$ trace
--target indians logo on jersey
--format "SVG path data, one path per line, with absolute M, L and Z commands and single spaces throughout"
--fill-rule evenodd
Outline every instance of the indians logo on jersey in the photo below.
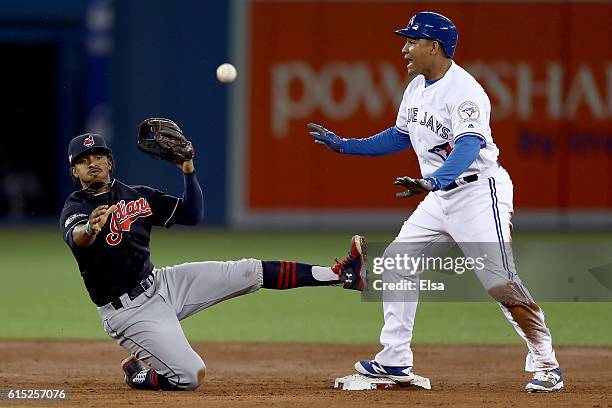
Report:
M 438 145 L 437 145 L 432 148 L 427 151 L 437 155 L 443 159 L 445 161 L 451 153 L 453 149 L 449 142 L 445 142 L 445 143 Z
M 147 217 L 153 214 L 148 201 L 144 198 L 139 198 L 139 199 L 126 203 L 124 199 L 117 203 L 117 208 L 111 216 L 109 227 L 111 232 L 106 237 L 106 241 L 109 245 L 116 246 L 122 241 L 122 232 L 126 231 L 130 231 L 131 225 L 136 220 L 141 217 Z

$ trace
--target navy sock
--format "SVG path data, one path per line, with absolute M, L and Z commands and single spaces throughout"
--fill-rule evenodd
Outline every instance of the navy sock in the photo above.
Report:
M 314 278 L 312 274 L 312 265 L 289 261 L 262 261 L 263 269 L 263 287 L 270 289 L 288 289 L 307 286 L 327 286 L 337 284 L 341 281 L 338 280 L 326 281 L 320 281 Z

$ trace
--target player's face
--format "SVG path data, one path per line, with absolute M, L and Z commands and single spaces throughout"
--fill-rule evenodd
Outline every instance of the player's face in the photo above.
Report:
M 426 39 L 407 38 L 407 40 L 402 50 L 404 57 L 408 62 L 407 67 L 409 76 L 412 76 L 420 74 L 427 76 L 432 59 L 433 41 Z
M 92 153 L 94 154 L 84 155 L 75 160 L 72 167 L 72 174 L 80 181 L 83 186 L 87 186 L 94 182 L 99 181 L 107 182 L 110 181 L 110 174 L 112 167 L 112 161 L 105 153 Z

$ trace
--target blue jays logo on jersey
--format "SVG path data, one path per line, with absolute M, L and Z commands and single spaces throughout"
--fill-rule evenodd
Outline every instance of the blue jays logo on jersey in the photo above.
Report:
M 478 107 L 474 102 L 470 101 L 466 101 L 459 105 L 458 112 L 461 119 L 465 122 L 471 122 L 478 121 L 480 115 L 480 111 Z
M 433 148 L 428 150 L 428 152 L 435 154 L 442 158 L 445 162 L 451 153 L 453 149 L 449 142 L 445 142 L 445 143 L 434 146 Z

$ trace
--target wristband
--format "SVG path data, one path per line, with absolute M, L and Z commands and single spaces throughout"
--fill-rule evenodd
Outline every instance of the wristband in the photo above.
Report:
M 86 224 L 85 223 L 84 231 L 87 235 L 91 236 L 95 236 L 96 234 L 91 227 L 91 226 L 88 220 Z
M 430 191 L 436 191 L 440 189 L 441 188 L 439 180 L 435 177 L 428 177 L 424 179 L 424 180 L 428 181 L 431 185 L 432 186 L 432 190 Z

